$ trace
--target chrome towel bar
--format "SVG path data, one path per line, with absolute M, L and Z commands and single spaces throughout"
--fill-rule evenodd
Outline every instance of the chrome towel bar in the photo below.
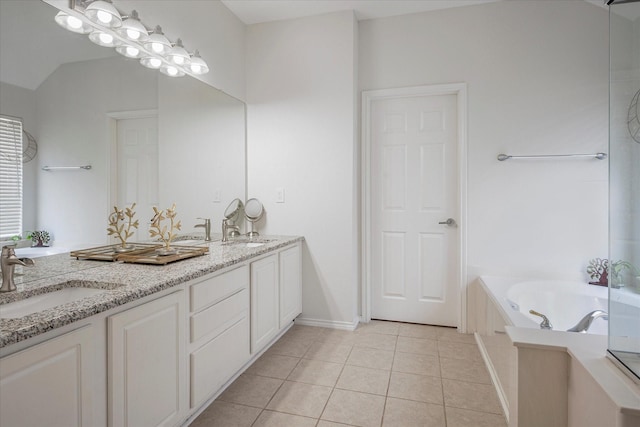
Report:
M 510 159 L 531 159 L 554 158 L 583 158 L 585 157 L 590 158 L 594 158 L 598 160 L 603 160 L 607 158 L 607 154 L 600 152 L 593 154 L 567 154 L 545 155 L 529 155 L 519 156 L 503 154 L 499 154 L 496 158 L 500 161 L 504 161 Z
M 89 170 L 93 167 L 90 165 L 84 165 L 82 166 L 44 166 L 43 165 L 42 170 L 46 171 L 63 170 L 73 170 L 80 169 Z

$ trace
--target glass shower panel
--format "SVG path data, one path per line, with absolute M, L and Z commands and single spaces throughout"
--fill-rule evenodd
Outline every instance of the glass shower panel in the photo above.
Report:
M 610 192 L 609 307 L 609 355 L 633 378 L 640 382 L 640 119 L 639 115 L 640 79 L 640 1 L 616 0 L 610 4 L 610 124 L 609 144 L 610 164 Z

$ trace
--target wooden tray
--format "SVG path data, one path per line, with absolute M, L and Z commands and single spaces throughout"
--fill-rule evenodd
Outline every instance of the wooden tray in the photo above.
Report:
M 151 264 L 156 265 L 162 265 L 189 258 L 207 254 L 209 250 L 208 246 L 187 246 L 173 245 L 172 247 L 177 250 L 177 254 L 167 255 L 159 255 L 156 253 L 156 249 L 161 247 L 147 249 L 146 251 L 134 253 L 129 252 L 120 254 L 117 258 L 120 261 L 131 263 Z
M 116 244 L 85 249 L 70 252 L 70 256 L 75 257 L 78 259 L 87 260 L 117 261 L 119 256 L 124 254 L 131 255 L 152 250 L 162 247 L 162 244 L 156 243 L 133 243 L 132 246 L 134 247 L 131 251 L 125 252 L 116 252 L 115 249 L 121 245 Z

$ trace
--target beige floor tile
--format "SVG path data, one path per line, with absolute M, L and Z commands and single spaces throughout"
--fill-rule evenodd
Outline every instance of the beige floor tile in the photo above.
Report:
M 350 427 L 352 427 L 347 424 L 337 423 L 329 421 L 323 420 L 319 420 L 317 427 L 346 427 L 344 426 Z
M 388 396 L 392 397 L 441 405 L 444 405 L 441 379 L 438 377 L 434 377 L 422 375 L 410 374 L 399 372 L 392 372 L 389 385 Z
M 253 407 L 215 400 L 204 412 L 202 412 L 190 426 L 193 427 L 250 427 L 257 418 L 261 411 L 261 409 Z
M 245 371 L 245 373 L 249 374 L 282 379 L 286 379 L 296 366 L 300 360 L 298 357 L 285 356 L 276 354 L 264 354 Z
M 387 321 L 372 320 L 368 323 L 359 323 L 359 324 L 355 332 L 359 334 L 364 333 L 373 333 L 394 335 L 398 335 L 400 326 L 400 323 Z
M 318 360 L 301 359 L 300 363 L 297 366 L 291 373 L 287 379 L 293 381 L 326 386 L 333 387 L 336 383 L 344 365 L 340 363 L 327 362 Z
M 351 331 L 332 329 L 326 328 L 323 334 L 319 336 L 316 340 L 318 342 L 329 342 L 339 344 L 354 345 L 356 340 L 357 335 L 355 332 Z
M 501 415 L 502 411 L 495 390 L 492 385 L 458 381 L 449 379 L 442 379 L 445 406 L 493 413 Z
M 335 389 L 332 394 L 320 419 L 365 427 L 376 427 L 380 426 L 384 409 L 385 397 L 381 396 L 345 390 Z
M 336 363 L 345 363 L 353 347 L 349 345 L 329 342 L 316 342 L 312 344 L 304 355 L 305 359 L 319 360 Z
M 357 335 L 354 346 L 359 347 L 363 347 L 382 350 L 390 350 L 392 351 L 396 349 L 397 335 L 392 335 L 373 333 L 364 333 Z
M 302 357 L 308 350 L 314 342 L 312 339 L 302 339 L 293 337 L 289 338 L 282 337 L 267 350 L 266 354 L 275 354 L 296 357 Z
M 433 427 L 446 427 L 444 406 L 419 402 L 397 399 L 389 397 L 386 402 L 383 423 L 383 427 L 422 427 L 426 426 Z
M 389 383 L 390 371 L 362 367 L 349 365 L 345 365 L 336 386 L 338 388 L 347 390 L 364 392 L 373 394 L 386 395 Z
M 419 354 L 426 354 L 436 356 L 438 355 L 438 342 L 434 339 L 428 339 L 409 337 L 399 336 L 397 342 L 396 347 L 396 351 L 401 352 Z
M 221 395 L 218 399 L 222 401 L 230 402 L 262 408 L 264 409 L 283 382 L 282 380 L 252 375 L 243 374 L 234 381 Z
M 437 339 L 437 332 L 440 328 L 436 326 L 415 324 L 407 323 L 401 323 L 399 329 L 399 335 L 402 336 L 418 338 L 429 339 Z
M 441 374 L 443 378 L 453 379 L 463 381 L 491 384 L 491 379 L 483 362 L 446 358 L 441 357 L 440 360 Z
M 503 415 L 493 414 L 456 408 L 448 407 L 446 409 L 447 427 L 507 427 L 506 421 Z
M 481 355 L 476 343 L 463 343 L 452 341 L 438 341 L 438 349 L 440 357 L 477 361 L 482 361 Z
M 288 338 L 292 338 L 310 340 L 315 340 L 324 333 L 325 328 L 302 325 L 295 325 L 290 328 L 284 336 L 284 337 Z
M 282 426 L 291 427 L 315 427 L 318 419 L 311 418 L 265 410 L 260 415 L 253 426 L 254 427 L 284 427 Z
M 348 365 L 352 365 L 376 369 L 391 370 L 394 358 L 394 351 L 370 349 L 368 348 L 362 348 L 354 347 L 346 362 Z
M 440 367 L 438 357 L 429 355 L 414 354 L 408 353 L 396 352 L 394 359 L 392 370 L 400 372 L 409 373 L 439 377 L 440 375 Z
M 437 335 L 438 340 L 459 342 L 471 344 L 475 344 L 475 339 L 474 335 L 470 334 L 463 334 L 458 332 L 457 328 L 442 328 L 438 330 Z
M 328 399 L 331 394 L 332 389 L 329 387 L 286 381 L 280 388 L 268 405 L 266 409 L 314 418 L 319 418 Z

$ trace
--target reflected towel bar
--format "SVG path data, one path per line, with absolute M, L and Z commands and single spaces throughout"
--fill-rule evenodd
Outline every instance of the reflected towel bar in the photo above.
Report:
M 599 160 L 603 160 L 607 158 L 607 154 L 600 152 L 593 154 L 567 154 L 545 155 L 536 155 L 516 156 L 504 154 L 500 154 L 496 157 L 500 161 L 504 161 L 510 159 L 533 159 L 552 158 L 561 157 L 566 158 L 570 157 L 572 158 L 579 157 L 583 157 L 594 158 Z
M 89 170 L 93 167 L 90 165 L 85 165 L 83 166 L 44 166 L 43 165 L 42 170 L 46 171 L 63 170 L 73 170 L 80 169 Z

